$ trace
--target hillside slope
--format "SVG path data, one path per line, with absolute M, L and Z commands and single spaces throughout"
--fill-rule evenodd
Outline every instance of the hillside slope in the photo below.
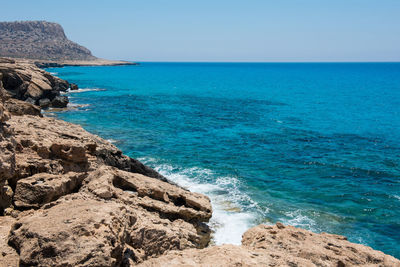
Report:
M 55 23 L 43 21 L 19 21 L 15 22 L 0 22 L 0 56 L 6 57 L 23 58 L 41 60 L 97 60 L 91 53 L 90 50 L 76 43 L 71 41 L 67 38 L 61 25 Z

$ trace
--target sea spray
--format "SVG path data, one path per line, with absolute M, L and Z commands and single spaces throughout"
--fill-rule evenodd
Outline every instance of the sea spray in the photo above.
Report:
M 260 218 L 260 214 L 249 210 L 249 208 L 259 208 L 256 202 L 250 199 L 243 189 L 240 189 L 239 181 L 233 177 L 216 177 L 215 173 L 208 169 L 196 168 L 190 168 L 186 169 L 172 166 L 167 164 L 161 164 L 157 165 L 157 160 L 150 158 L 139 158 L 143 163 L 155 166 L 155 170 L 179 185 L 193 192 L 201 193 L 210 197 L 213 209 L 213 215 L 209 225 L 213 231 L 213 242 L 218 245 L 223 244 L 233 244 L 240 245 L 242 234 L 251 227 L 255 225 L 258 218 Z M 245 206 L 241 203 L 244 201 L 252 204 Z

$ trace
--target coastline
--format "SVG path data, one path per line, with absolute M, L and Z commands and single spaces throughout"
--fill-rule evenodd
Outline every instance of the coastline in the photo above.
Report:
M 16 61 L 21 64 L 32 64 L 41 69 L 53 67 L 53 68 L 57 67 L 72 66 L 110 66 L 131 65 L 139 65 L 139 63 L 127 61 L 119 60 L 110 60 L 97 58 L 92 60 L 45 60 L 25 58 L 0 57 L 3 60 L 7 60 Z
M 19 228 L 37 235 L 37 241 L 46 240 L 46 229 L 36 227 L 36 221 L 49 224 L 49 219 L 44 217 L 56 218 L 63 212 L 68 220 L 68 212 L 81 211 L 88 207 L 80 206 L 79 202 L 86 201 L 100 209 L 113 210 L 117 209 L 124 210 L 124 216 L 114 218 L 123 221 L 122 225 L 116 227 L 122 235 L 131 235 L 130 240 L 114 237 L 120 247 L 117 258 L 107 259 L 94 250 L 106 266 L 111 266 L 113 262 L 121 266 L 125 261 L 146 266 L 160 266 L 170 261 L 172 267 L 178 261 L 182 264 L 193 258 L 199 264 L 205 262 L 204 257 L 220 261 L 219 266 L 228 266 L 245 260 L 249 265 L 260 265 L 266 262 L 284 265 L 293 262 L 300 266 L 320 263 L 328 265 L 346 266 L 340 264 L 385 264 L 392 267 L 400 262 L 394 258 L 362 245 L 350 243 L 343 237 L 325 234 L 314 234 L 308 231 L 279 224 L 272 226 L 258 226 L 245 233 L 242 246 L 209 247 L 203 250 L 185 250 L 189 248 L 205 248 L 210 241 L 210 231 L 203 225 L 211 218 L 211 206 L 208 198 L 200 194 L 191 193 L 169 182 L 162 176 L 135 160 L 125 156 L 114 146 L 104 140 L 85 131 L 80 126 L 49 118 L 41 118 L 36 106 L 17 100 L 1 112 L 3 127 L 8 128 L 8 134 L 3 137 L 5 141 L 11 135 L 18 145 L 14 149 L 14 165 L 18 168 L 10 171 L 9 181 L 14 181 L 16 185 L 4 184 L 11 190 L 8 210 L 4 207 L 8 227 L 14 226 L 4 234 L 18 251 L 7 254 L 15 263 L 18 259 L 24 263 L 50 263 L 56 265 L 61 263 L 45 258 L 46 249 L 33 245 L 36 255 L 30 253 L 32 247 L 22 245 L 26 240 Z M 108 244 L 108 236 L 104 235 L 104 229 L 89 225 L 84 227 L 82 223 L 87 223 L 86 218 L 78 216 L 78 225 L 89 231 L 95 231 L 100 237 L 89 236 L 100 244 Z M 33 192 L 44 189 L 39 185 L 43 184 L 53 186 L 53 190 L 42 193 L 51 196 L 43 203 L 34 198 L 26 198 Z M 89 245 L 83 252 L 67 246 L 67 253 L 84 257 L 94 251 Z M 131 240 L 135 233 L 140 234 L 149 233 L 148 241 L 136 243 Z M 56 238 L 51 240 L 53 253 L 60 256 L 57 246 L 63 246 L 62 241 Z M 90 210 L 91 219 L 108 218 L 116 215 L 104 214 L 98 215 L 98 211 Z M 63 222 L 56 219 L 54 233 L 60 233 Z M 53 182 L 56 174 L 66 181 L 62 186 Z M 138 218 L 149 223 L 137 231 Z M 230 256 L 222 259 L 214 257 L 221 251 Z M 27 159 L 34 159 L 27 165 L 21 164 Z M 75 185 L 68 189 L 63 189 L 67 183 Z M 147 261 L 147 259 L 163 254 L 167 255 Z M 10 158 L 0 159 L 5 162 L 12 160 L 12 154 Z M 124 227 L 128 228 L 129 234 L 120 229 Z M 2 244 L 9 251 L 13 250 L 7 245 Z M 139 210 L 141 216 L 132 215 Z M 112 246 L 106 252 L 112 254 Z M 29 182 L 35 182 L 34 186 L 29 186 Z M 173 250 L 184 250 L 181 254 Z M 4 102 L 11 101 L 5 96 Z M 166 225 L 160 229 L 159 223 Z M 81 237 L 72 232 L 73 237 Z M 125 217 L 133 218 L 127 222 Z M 132 211 L 131 205 L 138 210 Z M 366 253 L 359 256 L 361 250 Z M 275 253 L 279 258 L 271 257 Z M 254 258 L 254 253 L 261 255 Z M 53 166 L 47 169 L 46 164 Z
M 139 65 L 139 63 L 127 61 L 117 60 L 112 60 L 100 59 L 98 58 L 94 60 L 57 60 L 53 61 L 31 60 L 27 60 L 28 62 L 33 63 L 38 67 L 41 68 L 55 67 L 74 66 L 110 66 L 131 65 Z

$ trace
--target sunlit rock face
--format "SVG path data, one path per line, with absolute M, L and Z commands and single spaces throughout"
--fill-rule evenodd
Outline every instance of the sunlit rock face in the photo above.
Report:
M 76 43 L 71 41 L 67 38 L 61 25 L 55 23 L 43 21 L 18 21 L 16 22 L 0 22 L 0 56 L 44 60 L 92 60 L 96 59 L 88 49 Z

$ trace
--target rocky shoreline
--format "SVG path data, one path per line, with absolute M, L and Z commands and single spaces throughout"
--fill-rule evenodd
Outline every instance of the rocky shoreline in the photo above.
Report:
M 41 108 L 67 106 L 68 98 L 61 93 L 75 86 L 40 69 L 31 63 L 7 59 L 0 59 L 0 237 L 0 266 L 236 266 L 400 266 L 400 260 L 365 246 L 348 242 L 345 237 L 328 234 L 318 234 L 278 223 L 273 226 L 259 225 L 249 230 L 243 235 L 242 246 L 227 245 L 219 246 L 209 246 L 212 233 L 207 223 L 213 214 L 209 197 L 191 192 L 173 183 L 155 171 L 136 160 L 126 156 L 112 144 L 85 131 L 82 127 L 56 119 L 41 116 Z
M 48 61 L 23 59 L 26 61 L 35 65 L 40 68 L 60 67 L 69 66 L 110 66 L 131 65 L 139 65 L 139 63 L 127 61 L 117 60 L 112 60 L 100 59 L 98 58 L 94 60 L 66 60 Z
M 30 63 L 42 68 L 51 67 L 74 66 L 104 66 L 127 65 L 137 65 L 137 63 L 127 61 L 115 60 L 109 60 L 98 58 L 92 55 L 91 51 L 85 47 L 74 42 L 68 39 L 62 26 L 58 23 L 43 21 L 15 21 L 11 22 L 0 22 L 0 57 L 18 58 L 19 63 Z

